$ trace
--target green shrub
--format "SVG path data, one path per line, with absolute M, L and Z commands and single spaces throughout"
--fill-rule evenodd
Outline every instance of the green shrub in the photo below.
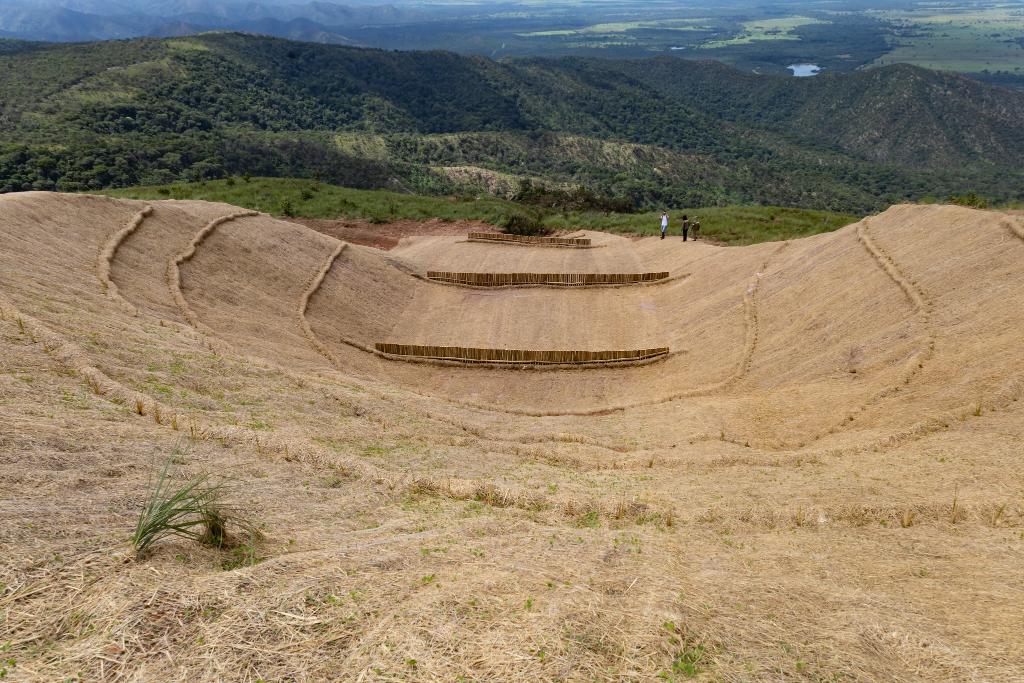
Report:
M 948 203 L 963 206 L 983 209 L 988 207 L 988 201 L 984 198 L 979 196 L 974 192 L 961 195 L 950 195 L 948 198 Z
M 540 217 L 534 214 L 518 213 L 510 213 L 502 216 L 499 221 L 499 225 L 505 233 L 518 235 L 537 236 L 549 234 L 551 231 L 542 224 Z

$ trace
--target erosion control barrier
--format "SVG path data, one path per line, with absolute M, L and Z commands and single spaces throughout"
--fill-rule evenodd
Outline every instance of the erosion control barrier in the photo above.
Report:
M 645 360 L 668 354 L 670 350 L 666 347 L 632 350 L 585 351 L 561 350 L 535 350 L 503 349 L 378 343 L 374 346 L 379 352 L 391 355 L 446 360 L 487 363 L 552 364 L 577 364 L 623 362 Z
M 591 246 L 591 238 L 565 238 L 530 236 L 500 233 L 478 232 L 470 232 L 467 237 L 471 241 L 493 241 L 520 244 L 583 248 Z
M 669 278 L 669 272 L 627 273 L 487 273 L 427 271 L 427 278 L 435 281 L 481 287 L 493 287 L 535 285 L 571 286 L 606 285 L 617 285 L 652 282 Z

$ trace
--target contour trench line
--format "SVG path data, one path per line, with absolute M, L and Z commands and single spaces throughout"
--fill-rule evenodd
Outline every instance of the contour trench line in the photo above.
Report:
M 723 391 L 739 382 L 749 371 L 759 338 L 756 295 L 760 288 L 760 283 L 772 259 L 791 244 L 785 241 L 766 258 L 744 291 L 742 300 L 744 312 L 745 336 L 743 353 L 734 371 L 726 378 L 718 382 L 681 391 L 654 399 L 625 404 L 620 404 L 585 410 L 561 411 L 533 411 L 520 409 L 504 408 L 474 402 L 460 401 L 446 397 L 434 395 L 409 389 L 411 393 L 428 398 L 442 400 L 451 405 L 487 412 L 530 417 L 591 416 L 600 416 L 635 408 L 657 405 L 685 398 L 706 396 Z
M 184 296 L 181 285 L 181 265 L 191 260 L 194 256 L 199 246 L 222 224 L 244 217 L 258 216 L 259 212 L 246 210 L 232 213 L 215 219 L 206 224 L 193 238 L 189 245 L 182 251 L 168 260 L 166 272 L 167 285 L 171 296 L 184 319 L 194 328 L 211 337 L 215 337 L 214 331 L 200 321 Z
M 307 310 L 311 299 L 318 291 L 337 259 L 347 247 L 348 243 L 339 241 L 331 253 L 318 270 L 311 278 L 298 303 L 297 310 L 297 318 L 300 330 L 311 346 L 333 366 L 338 370 L 341 366 L 340 362 L 334 354 L 324 345 L 313 331 L 306 316 Z M 341 341 L 358 349 L 370 353 L 375 353 L 374 349 L 354 341 L 342 338 Z
M 578 369 L 585 364 L 587 369 L 633 367 L 660 362 L 686 352 L 677 350 L 655 356 L 632 360 L 610 361 L 599 361 L 584 363 L 568 363 L 538 362 L 534 363 L 490 361 L 486 362 L 418 356 L 395 355 L 339 335 L 338 341 L 359 350 L 387 360 L 447 367 L 496 367 L 507 366 L 534 371 L 553 371 L 569 369 Z M 307 313 L 309 305 L 344 249 L 346 243 L 342 243 L 328 257 L 317 273 L 313 275 L 297 306 L 297 315 L 301 331 L 311 346 L 337 370 L 344 370 L 337 356 L 326 347 L 309 323 Z M 412 275 L 394 263 L 388 263 L 401 272 Z M 430 281 L 420 275 L 413 275 L 419 279 Z M 455 405 L 464 405 L 456 401 Z
M 1011 234 L 1024 241 L 1024 225 L 1019 221 L 1012 218 L 1005 218 L 1004 224 Z
M 862 403 L 849 410 L 838 422 L 806 438 L 787 443 L 759 444 L 760 449 L 772 451 L 780 451 L 803 448 L 828 436 L 838 433 L 851 426 L 854 421 L 870 407 L 883 399 L 898 393 L 902 387 L 910 383 L 934 354 L 936 338 L 931 325 L 931 303 L 921 288 L 907 278 L 900 267 L 871 237 L 866 220 L 857 226 L 857 240 L 889 278 L 901 289 L 909 301 L 924 332 L 924 345 L 907 360 L 896 382 L 878 391 Z M 705 440 L 716 440 L 710 436 Z
M 306 439 L 280 436 L 234 425 L 219 425 L 179 412 L 167 405 L 114 379 L 98 368 L 79 346 L 31 316 L 23 313 L 0 293 L 0 321 L 17 321 L 19 330 L 43 346 L 43 350 L 66 368 L 84 379 L 96 395 L 127 408 L 139 416 L 151 416 L 156 424 L 177 432 L 185 427 L 190 438 L 198 440 L 216 440 L 253 448 L 261 455 L 268 452 L 284 459 L 312 465 L 337 467 L 392 490 L 407 491 L 455 500 L 477 500 L 496 507 L 514 507 L 530 510 L 555 508 L 570 517 L 593 509 L 609 516 L 621 511 L 623 503 L 602 499 L 582 500 L 565 496 L 550 497 L 517 487 L 500 487 L 487 480 L 445 478 L 441 479 L 391 472 L 357 458 L 343 457 Z M 627 511 L 626 517 L 645 517 L 658 512 L 645 504 L 636 504 Z
M 743 294 L 744 325 L 745 329 L 743 351 L 734 371 L 726 378 L 718 382 L 675 393 L 663 398 L 639 404 L 640 405 L 651 405 L 684 398 L 705 396 L 727 390 L 743 379 L 748 374 L 753 362 L 753 357 L 758 345 L 760 336 L 757 296 L 760 291 L 762 279 L 767 271 L 770 263 L 774 258 L 789 246 L 791 242 L 784 242 L 768 256 L 748 283 Z
M 111 277 L 112 264 L 118 250 L 123 242 L 141 226 L 143 222 L 153 211 L 153 206 L 147 205 L 137 213 L 129 224 L 114 232 L 104 245 L 98 255 L 97 264 L 97 275 L 102 288 L 110 299 L 117 302 L 133 315 L 138 313 L 137 308 L 121 295 L 118 287 Z
M 790 443 L 760 444 L 758 448 L 771 451 L 780 451 L 803 448 L 828 436 L 838 433 L 851 426 L 858 417 L 879 401 L 897 393 L 922 371 L 925 363 L 933 357 L 937 338 L 931 324 L 931 302 L 922 289 L 905 276 L 901 268 L 872 238 L 866 220 L 857 225 L 857 240 L 886 274 L 901 290 L 909 301 L 924 332 L 924 345 L 907 360 L 896 382 L 878 391 L 862 403 L 849 410 L 838 422 L 804 439 L 800 439 Z
M 312 329 L 307 317 L 307 312 L 310 302 L 317 293 L 339 257 L 348 248 L 348 243 L 339 241 L 335 248 L 323 263 L 320 268 L 311 278 L 307 287 L 300 298 L 297 308 L 297 314 L 299 325 L 303 335 L 312 347 L 330 363 L 337 370 L 343 369 L 339 360 L 322 342 L 319 337 Z M 376 349 L 357 341 L 339 336 L 338 341 L 364 352 L 374 355 L 383 356 Z
M 925 363 L 934 356 L 937 338 L 932 322 L 933 303 L 921 287 L 904 275 L 901 267 L 871 237 L 866 220 L 858 226 L 858 237 L 862 244 L 906 294 L 916 309 L 917 319 L 923 330 L 924 346 L 913 356 L 908 361 L 898 382 L 889 388 L 883 390 L 869 400 L 857 413 L 861 412 L 874 402 L 898 392 L 902 386 L 907 385 L 923 368 Z

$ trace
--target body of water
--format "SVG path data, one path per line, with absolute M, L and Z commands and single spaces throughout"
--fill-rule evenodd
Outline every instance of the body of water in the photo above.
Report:
M 816 75 L 821 71 L 821 67 L 815 64 L 793 64 L 786 67 L 793 72 L 793 76 L 798 77 L 807 77 Z

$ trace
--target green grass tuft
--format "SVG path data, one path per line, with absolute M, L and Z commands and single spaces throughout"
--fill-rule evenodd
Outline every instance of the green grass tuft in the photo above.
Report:
M 175 483 L 171 475 L 171 468 L 176 458 L 172 456 L 166 460 L 156 476 L 154 484 L 141 513 L 131 540 L 137 555 L 141 556 L 155 544 L 164 539 L 175 536 L 193 540 L 214 547 L 221 548 L 230 545 L 228 530 L 229 525 L 237 526 L 248 538 L 251 544 L 258 534 L 258 530 L 249 522 L 233 512 L 224 503 L 225 485 L 212 482 L 208 474 L 199 474 L 182 483 Z

